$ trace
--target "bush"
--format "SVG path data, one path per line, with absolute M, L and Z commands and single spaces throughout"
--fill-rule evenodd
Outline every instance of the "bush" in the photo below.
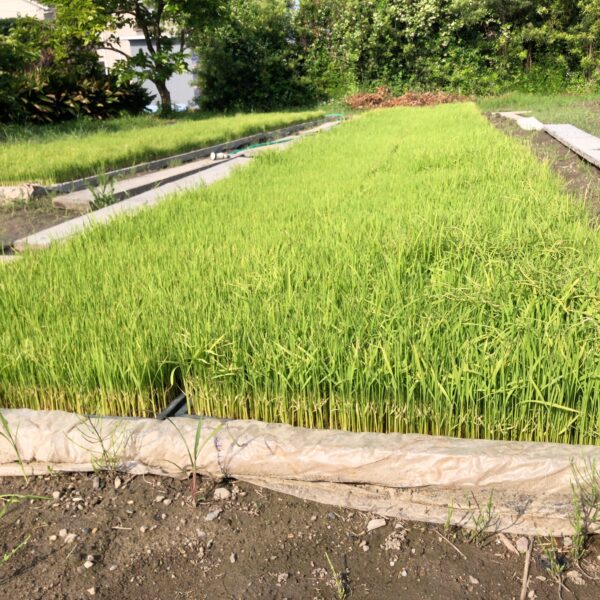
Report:
M 304 74 L 300 48 L 297 42 L 292 10 L 284 0 L 233 0 L 229 5 L 229 13 L 220 26 L 201 36 L 198 42 L 200 65 L 196 72 L 201 93 L 200 102 L 202 108 L 210 110 L 271 110 L 286 107 L 295 107 L 308 105 L 316 100 L 316 95 L 313 87 Z
M 106 74 L 94 49 L 86 46 L 75 36 L 67 36 L 53 24 L 29 18 L 16 20 L 8 35 L 0 36 L 0 120 L 7 122 L 22 122 L 43 123 L 60 122 L 85 116 L 102 119 L 115 116 L 123 112 L 134 114 L 140 113 L 151 100 L 151 96 L 139 83 L 132 81 L 121 81 L 114 75 Z

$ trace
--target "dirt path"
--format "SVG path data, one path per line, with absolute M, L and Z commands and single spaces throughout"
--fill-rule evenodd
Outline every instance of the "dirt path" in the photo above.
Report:
M 162 600 L 169 598 L 212 599 L 333 599 L 342 597 L 336 586 L 334 568 L 351 598 L 375 598 L 379 600 L 458 599 L 506 600 L 519 598 L 525 556 L 512 553 L 496 536 L 487 538 L 482 546 L 464 541 L 464 535 L 418 523 L 390 521 L 368 533 L 367 526 L 374 516 L 307 502 L 231 481 L 218 490 L 223 499 L 214 499 L 214 486 L 204 485 L 205 502 L 196 507 L 190 506 L 190 483 L 152 477 L 125 478 L 117 490 L 113 482 L 88 475 L 54 475 L 32 479 L 27 487 L 22 479 L 5 478 L 0 484 L 0 493 L 38 494 L 49 498 L 13 505 L 0 523 L 0 557 L 29 536 L 29 541 L 5 565 L 0 564 L 0 599 L 83 599 L 88 598 Z M 549 564 L 538 544 L 532 558 L 528 599 L 557 599 L 557 587 L 546 568 Z M 565 585 L 577 595 L 564 593 L 565 599 L 594 600 L 600 597 L 600 584 L 585 579 L 571 566 L 566 566 Z M 588 572 L 600 572 L 600 544 L 595 540 L 585 562 Z

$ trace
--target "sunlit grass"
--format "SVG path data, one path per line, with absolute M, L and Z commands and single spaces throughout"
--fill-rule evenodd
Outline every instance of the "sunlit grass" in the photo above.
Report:
M 474 105 L 452 105 L 426 109 L 391 109 L 364 114 L 330 132 L 304 141 L 284 152 L 271 152 L 224 182 L 173 198 L 158 207 L 89 232 L 67 244 L 0 268 L 0 405 L 7 407 L 57 408 L 103 414 L 151 414 L 166 403 L 165 393 L 173 380 L 181 382 L 196 413 L 361 431 L 417 432 L 461 437 L 597 443 L 600 420 L 600 233 L 591 227 L 584 206 L 564 193 L 560 181 L 523 146 L 492 128 Z
M 323 115 L 322 111 L 256 113 L 225 116 L 194 116 L 169 120 L 148 116 L 132 118 L 126 117 L 105 122 L 85 121 L 55 126 L 29 127 L 0 126 L 0 186 L 22 182 L 56 183 L 150 160 L 163 157 L 246 136 L 257 132 L 276 129 L 289 125 L 317 118 Z
M 544 123 L 551 124 L 559 124 L 566 123 L 571 124 L 600 137 L 600 94 L 586 94 L 582 95 L 568 94 L 549 95 L 531 94 L 514 92 L 504 95 L 480 99 L 478 102 L 483 111 L 527 110 Z

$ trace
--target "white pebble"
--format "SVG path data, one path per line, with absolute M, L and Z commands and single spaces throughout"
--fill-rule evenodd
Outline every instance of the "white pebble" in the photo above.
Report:
M 367 527 L 367 531 L 370 532 L 374 530 L 385 526 L 386 524 L 386 520 L 382 518 L 377 518 L 379 519 L 372 519 L 368 522 Z
M 230 499 L 231 495 L 231 493 L 228 489 L 223 487 L 219 487 L 214 490 L 213 496 L 215 500 L 219 500 L 222 501 Z

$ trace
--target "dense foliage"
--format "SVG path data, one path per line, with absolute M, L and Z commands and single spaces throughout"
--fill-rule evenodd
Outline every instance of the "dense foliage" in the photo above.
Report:
M 296 19 L 310 77 L 322 91 L 335 94 L 352 88 L 386 84 L 398 91 L 406 89 L 450 89 L 466 93 L 489 93 L 512 89 L 553 91 L 597 85 L 600 80 L 600 0 L 302 0 Z
M 39 21 L 35 19 L 17 19 L 4 36 L 0 34 L 0 121 L 41 123 L 60 122 L 83 116 L 102 118 L 115 116 L 123 112 L 140 113 L 152 99 L 141 86 L 130 79 L 118 78 L 116 74 L 106 74 L 95 50 L 85 44 L 81 38 L 62 28 L 60 23 Z
M 394 91 L 443 89 L 468 94 L 484 94 L 513 90 L 553 92 L 597 87 L 600 81 L 600 0 L 308 0 L 268 3 L 261 0 L 235 0 L 228 18 L 213 37 L 208 36 L 199 44 L 202 61 L 200 85 L 208 105 L 225 107 L 281 104 L 284 98 L 281 81 L 285 78 L 292 83 L 290 93 L 297 102 L 299 90 L 307 101 L 312 97 L 340 96 L 354 90 L 386 85 Z
M 304 72 L 294 19 L 294 11 L 287 0 L 232 0 L 217 27 L 206 31 L 198 38 L 198 49 L 201 59 L 197 73 L 199 86 L 202 91 L 201 100 L 202 107 L 208 109 L 260 110 L 305 105 L 315 100 L 314 86 L 307 79 Z

